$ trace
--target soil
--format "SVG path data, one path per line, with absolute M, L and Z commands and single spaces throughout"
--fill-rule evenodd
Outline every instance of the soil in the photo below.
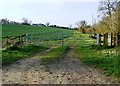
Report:
M 83 63 L 80 60 L 80 59 L 74 57 L 73 53 L 73 49 L 71 48 L 70 48 L 64 57 L 58 61 L 51 64 L 47 64 L 45 65 L 41 64 L 41 61 L 40 56 L 44 55 L 51 51 L 51 49 L 48 49 L 48 50 L 41 53 L 39 53 L 34 56 L 30 58 L 19 60 L 10 65 L 4 66 L 3 65 L 2 72 L 2 83 L 5 84 L 114 84 L 118 82 L 113 78 L 108 76 L 107 76 L 99 70 Z

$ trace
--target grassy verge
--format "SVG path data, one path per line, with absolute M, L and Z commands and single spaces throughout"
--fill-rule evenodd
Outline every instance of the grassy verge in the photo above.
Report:
M 64 57 L 65 54 L 68 48 L 68 46 L 60 46 L 56 48 L 55 48 L 48 53 L 48 54 L 41 57 L 43 64 L 55 62 L 55 61 L 60 59 L 60 58 Z
M 119 65 L 120 57 L 120 53 L 119 55 L 118 51 L 120 48 L 120 47 L 117 47 L 109 49 L 98 49 L 97 47 L 95 48 L 88 46 L 83 46 L 79 47 L 76 47 L 76 50 L 75 48 L 74 53 L 77 53 L 75 54 L 79 55 L 80 59 L 85 63 L 91 65 L 101 68 L 106 74 L 106 75 L 111 76 L 113 76 L 119 79 L 120 81 L 120 73 L 119 75 L 120 69 Z
M 76 46 L 73 50 L 75 55 L 77 55 L 80 59 L 82 61 L 86 64 L 97 67 L 98 68 L 102 69 L 105 73 L 106 75 L 116 77 L 114 78 L 118 78 L 119 81 L 120 79 L 120 47 L 110 48 L 106 47 L 102 47 L 94 46 L 96 44 L 96 40 L 90 38 L 90 34 L 74 34 L 76 35 L 71 38 L 72 40 L 73 38 L 72 44 L 76 45 L 76 42 L 78 46 Z M 74 38 L 77 38 L 77 36 L 79 40 L 74 40 Z
M 20 48 L 16 46 L 14 46 L 10 47 L 5 50 L 2 51 L 2 63 L 3 65 L 10 64 L 17 60 L 30 57 L 33 55 L 46 49 L 45 47 L 33 45 L 29 45 L 23 48 Z

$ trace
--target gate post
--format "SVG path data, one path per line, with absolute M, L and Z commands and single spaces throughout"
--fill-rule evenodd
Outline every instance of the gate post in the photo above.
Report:
M 111 31 L 111 43 L 110 45 L 112 48 L 113 44 L 113 33 Z
M 114 45 L 113 45 L 115 48 L 116 44 L 116 34 L 114 34 L 113 41 L 114 39 L 113 43 L 114 41 Z
M 104 46 L 108 46 L 108 33 L 107 33 L 105 34 L 104 35 Z
M 28 44 L 29 40 L 29 35 L 30 34 L 26 33 L 26 41 Z
M 120 46 L 120 34 L 118 32 L 117 35 L 117 46 Z
M 97 33 L 97 45 L 101 46 L 99 45 L 101 45 L 100 40 L 101 42 L 100 34 Z
M 116 33 L 116 38 L 115 38 L 116 40 L 115 43 L 117 47 L 118 37 L 118 33 Z

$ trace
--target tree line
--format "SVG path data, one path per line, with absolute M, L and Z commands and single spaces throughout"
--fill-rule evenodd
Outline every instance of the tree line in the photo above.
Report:
M 101 20 L 95 25 L 96 29 L 96 32 L 102 34 L 106 34 L 110 35 L 111 39 L 110 37 L 110 44 L 111 42 L 110 46 L 112 46 L 119 45 L 120 43 L 120 26 L 119 28 L 120 22 L 120 1 L 116 0 L 104 0 L 106 1 L 101 1 L 99 2 L 99 6 L 98 11 L 99 9 Z M 108 35 L 105 40 L 106 43 L 105 43 L 107 47 L 108 43 Z
M 55 25 L 50 25 L 50 23 L 48 22 L 44 23 L 46 24 L 38 23 L 32 23 L 32 21 L 26 18 L 22 18 L 22 22 L 20 23 L 21 22 L 11 21 L 6 18 L 5 19 L 1 19 L 0 22 L 0 24 L 19 24 L 26 25 L 39 26 L 52 27 L 66 29 L 74 29 L 72 27 L 68 27 Z
M 82 20 L 76 23 L 76 24 L 78 27 L 77 29 L 81 31 L 83 33 L 88 33 L 86 32 L 91 33 L 101 33 L 103 34 L 109 32 L 120 32 L 119 24 L 120 22 L 120 1 L 116 0 L 101 0 L 99 3 L 98 9 L 99 13 L 98 18 L 99 18 L 99 22 L 96 23 L 95 21 L 94 24 L 92 26 L 87 24 L 88 23 L 84 20 Z

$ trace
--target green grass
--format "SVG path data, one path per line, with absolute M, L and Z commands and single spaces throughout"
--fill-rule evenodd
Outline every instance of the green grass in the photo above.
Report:
M 95 44 L 96 40 L 91 38 L 90 39 L 91 34 L 81 34 L 80 32 L 76 31 L 74 31 L 74 34 L 70 37 L 65 40 L 65 45 L 72 46 L 80 46 L 84 45 L 85 46 Z
M 48 53 L 48 54 L 41 57 L 43 64 L 51 63 L 56 61 L 64 57 L 65 54 L 68 48 L 68 46 L 60 46 L 56 48 L 55 48 Z
M 48 49 L 47 48 L 40 46 L 33 45 L 29 45 L 23 48 L 20 48 L 16 46 L 14 46 L 10 47 L 5 50 L 2 51 L 2 64 L 4 65 L 13 63 L 13 62 L 18 60 L 21 59 L 28 58 L 29 56 L 29 58 L 33 55 L 37 53 L 46 50 L 44 49 Z
M 29 42 L 40 44 L 41 42 L 41 44 L 45 44 L 44 42 L 52 41 L 56 41 L 64 39 L 69 37 L 73 35 L 73 30 L 70 30 L 58 28 L 49 27 L 41 26 L 35 26 L 23 25 L 17 24 L 19 25 L 15 24 L 3 24 L 2 27 L 2 35 L 3 39 L 2 40 L 4 44 L 6 40 L 4 37 L 9 36 L 7 37 L 11 36 L 15 36 L 24 35 L 27 33 L 29 34 Z M 13 41 L 15 41 L 19 40 L 17 39 L 15 40 Z M 24 40 L 25 42 L 25 37 Z
M 92 65 L 101 69 L 104 70 L 105 74 L 109 76 L 113 76 L 119 79 L 120 81 L 120 73 L 119 75 L 120 69 L 120 64 L 119 66 L 120 59 L 120 55 L 118 51 L 119 48 L 120 50 L 120 47 L 113 48 L 109 49 L 99 49 L 96 47 L 97 48 L 93 48 L 90 46 L 83 46 L 85 45 L 77 47 L 74 49 L 74 53 L 78 55 L 81 60 L 82 61 L 87 64 L 90 65 Z
M 20 25 L 14 24 L 3 24 L 2 27 L 2 34 L 3 38 L 5 36 L 16 36 L 23 35 L 27 33 L 33 33 L 44 32 L 42 33 L 47 32 L 59 31 L 62 29 L 48 27 L 40 26 L 32 26 L 26 25 L 22 25 L 18 24 Z
M 53 35 L 54 37 L 54 34 L 57 34 L 58 37 L 60 35 L 58 34 L 69 35 L 70 32 L 71 34 L 72 30 L 63 29 L 59 28 L 48 27 L 42 26 L 32 26 L 28 25 L 14 24 L 3 24 L 2 27 L 2 37 L 9 36 L 16 36 L 23 35 L 27 33 L 31 34 L 31 36 L 34 36 L 35 34 L 35 38 L 37 36 L 42 36 L 40 37 L 44 36 L 42 37 L 46 36 L 47 34 L 48 33 L 49 33 L 48 36 Z M 44 33 L 45 35 L 43 36 L 43 35 Z

